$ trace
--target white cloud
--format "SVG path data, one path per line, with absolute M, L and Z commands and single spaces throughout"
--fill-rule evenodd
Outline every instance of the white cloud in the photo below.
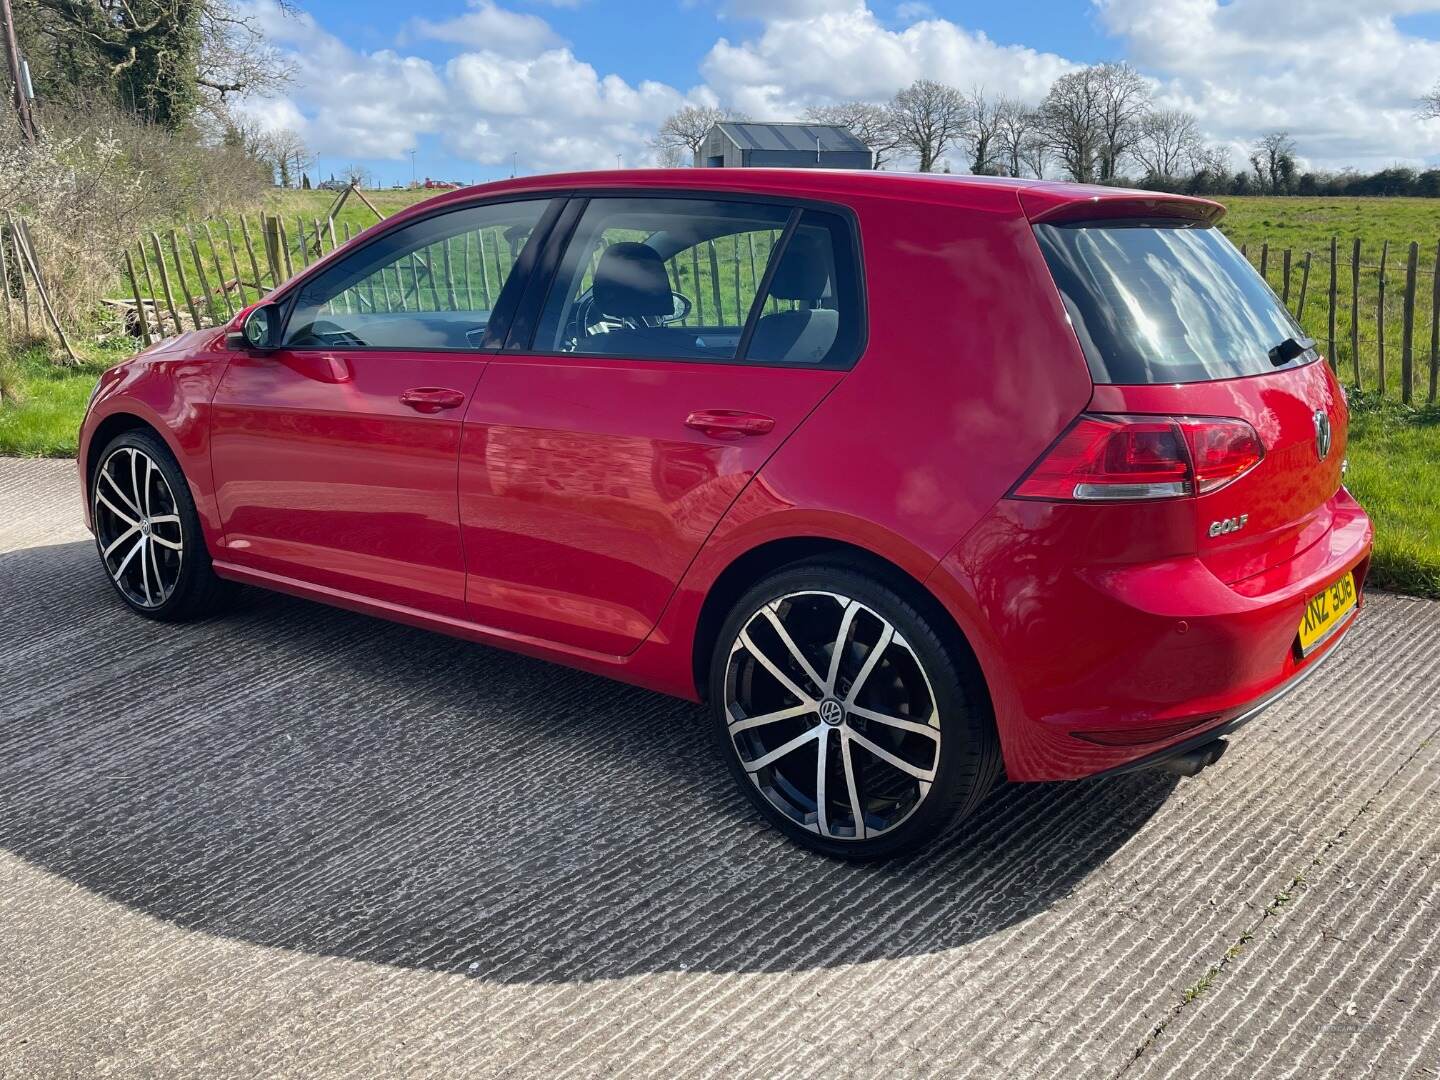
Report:
M 777 119 L 798 114 L 805 105 L 852 98 L 886 99 L 917 78 L 928 77 L 968 88 L 978 85 L 1036 102 L 1056 77 L 1074 66 L 1062 57 L 1019 46 L 998 45 L 986 36 L 941 19 L 926 20 L 897 31 L 885 28 L 868 8 L 859 5 L 802 18 L 776 18 L 767 23 L 757 38 L 735 44 L 722 37 L 703 60 L 701 71 L 720 98 L 755 116 Z
M 1440 66 L 1440 43 L 1405 34 L 1395 22 L 1395 16 L 1440 8 L 1440 3 L 1385 0 L 1229 0 L 1174 0 L 1164 5 L 1142 0 L 1095 0 L 1103 24 L 1122 40 L 1125 55 L 1140 68 L 1160 78 L 1164 98 L 1195 111 L 1211 137 L 1241 146 L 1267 130 L 1289 129 L 1302 157 L 1318 167 L 1375 169 L 1402 160 L 1417 164 L 1440 150 L 1440 123 L 1415 121 L 1415 104 Z
M 489 0 L 470 0 L 471 11 L 452 19 L 433 22 L 423 18 L 413 19 L 408 27 L 407 35 L 464 45 L 496 53 L 527 55 L 558 44 L 559 39 L 547 22 L 538 16 L 503 9 Z

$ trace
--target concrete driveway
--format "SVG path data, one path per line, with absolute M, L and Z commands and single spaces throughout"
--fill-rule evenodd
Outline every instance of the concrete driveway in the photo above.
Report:
M 126 614 L 111 593 L 80 524 L 71 463 L 0 461 L 0 1076 L 743 1076 L 1427 1077 L 1440 1069 L 1440 604 L 1378 595 L 1328 668 L 1240 735 L 1221 764 L 1188 781 L 1148 774 L 1068 785 L 1007 787 L 944 842 L 911 860 L 862 869 L 802 854 L 757 822 L 702 739 L 698 708 L 558 668 L 299 601 L 253 593 L 235 614 L 195 626 L 154 625 Z

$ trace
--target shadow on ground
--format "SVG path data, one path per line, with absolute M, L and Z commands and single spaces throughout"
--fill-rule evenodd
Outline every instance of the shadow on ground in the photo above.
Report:
M 1009 786 L 927 852 L 888 865 L 857 867 L 801 853 L 759 823 L 707 746 L 700 708 L 558 667 L 286 598 L 251 593 L 232 615 L 192 626 L 155 625 L 124 612 L 101 576 L 87 542 L 0 553 L 0 847 L 117 902 L 182 927 L 269 946 L 515 982 L 578 981 L 670 970 L 785 971 L 935 952 L 970 943 L 1055 905 L 1135 833 L 1170 794 L 1174 782 L 1154 773 L 1066 785 Z

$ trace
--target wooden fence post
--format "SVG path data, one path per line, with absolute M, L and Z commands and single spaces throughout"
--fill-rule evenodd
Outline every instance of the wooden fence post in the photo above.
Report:
M 8 260 L 5 253 L 4 234 L 4 227 L 0 224 L 0 294 L 3 294 L 7 331 L 13 333 L 14 329 L 14 315 L 10 290 L 10 278 Z
M 246 306 L 243 282 L 233 238 L 231 226 L 228 220 L 223 220 L 225 237 L 230 259 L 230 264 L 238 300 L 234 306 L 233 310 L 238 311 Z M 227 303 L 229 302 L 227 290 Z
M 1403 309 L 1402 352 L 1401 358 L 1402 400 L 1405 404 L 1411 404 L 1413 376 L 1413 327 L 1415 311 L 1415 298 L 1418 263 L 1418 242 L 1411 241 L 1408 251 L 1405 291 Z
M 171 251 L 175 265 L 177 280 L 188 310 L 192 316 L 194 329 L 201 327 L 202 323 L 185 275 L 181 258 L 176 230 L 172 228 L 169 234 Z
M 1351 265 L 1352 273 L 1350 336 L 1354 381 L 1357 390 L 1362 387 L 1359 351 L 1359 288 L 1361 249 L 1361 240 L 1357 237 L 1353 242 Z
M 278 214 L 273 217 L 276 227 L 276 233 L 278 240 L 278 250 L 283 262 L 286 280 L 294 275 L 294 266 L 289 248 L 289 240 L 283 218 Z
M 284 279 L 283 264 L 280 253 L 280 238 L 278 217 L 261 213 L 262 239 L 270 272 L 273 290 Z
M 197 275 L 202 296 L 205 302 L 204 309 L 214 325 L 221 321 L 218 316 L 218 308 L 211 290 L 195 236 L 193 226 L 186 225 L 186 230 L 190 248 Z
M 146 348 L 152 343 L 148 325 L 148 316 L 141 295 L 139 284 L 131 254 L 127 248 L 125 255 L 126 267 L 136 305 L 136 315 L 139 326 L 141 341 Z
M 243 212 L 240 217 L 240 224 L 244 246 L 252 272 L 257 301 L 265 296 L 266 292 L 248 227 L 248 221 Z M 247 300 L 242 289 L 242 301 Z M 262 231 L 262 246 L 264 240 Z
M 8 210 L 6 216 L 7 226 L 0 226 L 0 248 L 4 244 L 7 228 L 13 257 L 14 271 L 18 289 L 25 335 L 29 337 L 33 335 L 29 297 L 29 291 L 26 280 L 17 228 Z
M 1291 273 L 1292 249 L 1286 247 L 1283 252 L 1282 259 L 1282 273 L 1283 277 L 1282 290 L 1282 302 L 1288 307 L 1291 289 Z
M 184 328 L 172 291 L 164 260 L 158 232 L 152 231 L 151 236 L 153 252 L 161 282 L 163 293 L 177 333 L 182 333 Z
M 69 359 L 76 364 L 80 360 L 74 351 L 52 304 L 42 276 L 38 260 L 24 218 L 12 223 L 13 236 L 18 240 L 19 252 L 24 261 L 22 265 L 22 280 L 24 266 L 28 265 L 30 272 L 43 307 Z
M 1330 270 L 1328 294 L 1328 349 L 1327 353 L 1332 371 L 1338 370 L 1338 358 L 1336 354 L 1336 324 L 1337 276 L 1338 238 L 1333 235 L 1330 244 Z
M 235 314 L 235 310 L 231 302 L 218 247 L 208 221 L 201 224 L 211 250 L 212 262 L 215 272 L 220 295 L 220 300 L 225 308 L 227 320 Z
M 147 295 L 149 296 L 156 319 L 157 327 L 162 338 L 167 334 L 159 294 L 156 290 L 146 254 L 143 238 L 137 242 L 137 251 L 140 257 L 141 268 L 145 278 Z
M 1383 396 L 1386 390 L 1385 318 L 1386 280 L 1388 257 L 1388 239 L 1382 243 L 1382 250 L 1379 268 L 1378 288 L 1377 331 L 1378 393 Z
M 694 279 L 695 301 L 698 312 L 698 322 L 701 326 L 705 325 L 704 294 L 700 284 L 700 269 L 697 250 L 692 246 L 691 251 L 692 270 Z
M 1306 251 L 1302 269 L 1302 276 L 1299 296 L 1297 306 L 1297 321 L 1302 321 L 1306 302 L 1312 259 L 1311 251 Z
M 1437 398 L 1437 381 L 1440 381 L 1440 242 L 1437 242 L 1435 264 L 1432 276 L 1432 300 L 1429 371 L 1428 404 L 1435 405 Z
M 707 242 L 709 262 L 712 279 L 712 293 L 716 311 L 717 325 L 724 325 L 722 293 L 718 258 L 714 242 L 712 239 Z

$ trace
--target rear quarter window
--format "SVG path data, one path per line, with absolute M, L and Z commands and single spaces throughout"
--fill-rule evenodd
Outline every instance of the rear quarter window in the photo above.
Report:
M 1038 225 L 1035 234 L 1097 383 L 1142 384 L 1212 381 L 1277 371 L 1269 350 L 1289 338 L 1303 339 L 1303 332 L 1267 284 L 1223 234 L 1214 228 L 1177 223 L 1107 221 L 1103 223 Z M 1316 358 L 1311 348 L 1283 367 L 1294 367 Z

